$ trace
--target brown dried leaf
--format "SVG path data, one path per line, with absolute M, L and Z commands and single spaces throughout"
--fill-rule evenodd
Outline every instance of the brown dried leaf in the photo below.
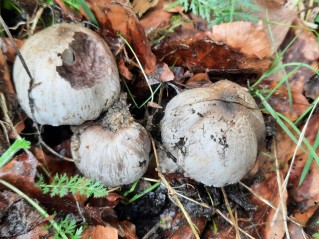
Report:
M 86 229 L 82 234 L 82 238 L 101 239 L 118 239 L 118 230 L 110 226 L 103 226 L 97 225 L 99 226 L 91 226 Z
M 289 30 L 293 20 L 297 17 L 297 13 L 295 10 L 295 3 L 292 7 L 285 3 L 288 1 L 276 0 L 266 0 L 268 1 L 260 0 L 254 0 L 255 4 L 259 7 L 260 11 L 252 13 L 254 15 L 265 21 L 264 27 L 267 29 L 267 33 L 272 35 L 274 45 L 278 48 L 281 44 L 286 36 L 286 35 Z M 271 31 L 271 33 L 268 32 Z
M 187 239 L 195 238 L 191 228 L 188 223 L 185 217 L 182 213 L 179 213 L 172 223 L 177 225 L 173 225 L 174 229 L 170 232 L 168 237 L 166 238 L 173 239 L 184 239 L 189 238 Z M 207 221 L 208 220 L 203 217 L 191 217 L 191 221 L 193 222 L 195 227 L 198 231 L 199 235 L 201 235 L 206 225 Z
M 212 85 L 213 84 L 209 79 L 209 77 L 207 73 L 198 73 L 191 77 L 187 80 L 186 85 L 187 87 L 192 88 L 208 87 Z
M 0 178 L 12 184 L 21 190 L 29 195 L 32 191 L 32 195 L 40 193 L 40 191 L 34 184 L 34 180 L 36 172 L 36 168 L 40 165 L 36 159 L 32 154 L 28 154 L 24 153 L 19 155 L 15 157 L 8 163 L 4 166 L 0 168 Z
M 123 231 L 121 232 L 124 236 L 126 239 L 138 239 L 138 237 L 136 235 L 136 230 L 135 225 L 130 222 L 125 220 L 126 221 L 123 221 L 119 222 L 120 227 Z
M 102 32 L 112 32 L 114 37 L 118 32 L 127 40 L 132 47 L 139 58 L 141 62 L 146 73 L 149 74 L 155 70 L 156 58 L 152 51 L 146 36 L 144 30 L 136 17 L 129 4 L 125 3 L 101 0 L 88 0 L 87 3 L 90 8 L 95 16 L 101 27 Z M 82 10 L 83 16 L 85 14 Z
M 158 4 L 159 0 L 133 0 L 132 4 L 134 11 L 137 15 L 139 17 L 140 17 L 151 8 L 155 7 Z
M 247 58 L 256 58 L 260 59 L 267 58 L 271 57 L 274 51 L 273 47 L 269 38 L 261 22 L 257 23 L 247 22 L 232 22 L 213 26 L 211 30 L 206 32 L 209 37 L 217 43 L 223 44 L 227 44 L 231 48 L 236 49 L 247 56 Z
M 140 20 L 140 23 L 144 29 L 148 36 L 149 35 L 153 34 L 150 32 L 154 31 L 154 32 L 159 30 L 160 29 L 166 29 L 170 27 L 170 19 L 172 15 L 172 13 L 170 13 L 164 10 L 162 1 L 160 1 L 160 2 L 155 9 L 150 12 Z

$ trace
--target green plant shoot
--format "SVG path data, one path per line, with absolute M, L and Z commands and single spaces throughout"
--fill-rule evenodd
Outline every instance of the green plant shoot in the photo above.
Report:
M 30 142 L 25 140 L 26 139 L 17 139 L 6 151 L 0 158 L 0 168 L 5 165 L 5 164 L 11 160 L 11 159 L 19 150 L 24 149 L 29 149 L 30 147 Z

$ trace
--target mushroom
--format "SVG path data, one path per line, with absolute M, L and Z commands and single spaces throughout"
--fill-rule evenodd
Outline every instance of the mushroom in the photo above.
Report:
M 242 87 L 235 83 L 226 80 L 222 80 L 207 88 L 200 88 L 188 90 L 181 93 L 174 97 L 167 105 L 161 125 L 162 140 L 166 153 L 160 164 L 165 173 L 170 173 L 180 169 L 187 176 L 197 181 L 209 186 L 221 187 L 226 185 L 235 183 L 242 179 L 255 164 L 258 148 L 263 143 L 265 132 L 265 127 L 263 117 L 251 95 Z
M 30 79 L 19 58 L 17 57 L 14 63 L 13 76 L 16 90 L 21 106 L 28 116 L 36 122 L 40 124 L 46 124 L 54 126 L 63 125 L 78 125 L 83 123 L 84 121 L 96 119 L 102 112 L 110 107 L 120 95 L 120 86 L 118 70 L 114 57 L 108 45 L 94 32 L 80 25 L 63 23 L 51 26 L 35 34 L 28 39 L 21 49 L 21 53 L 29 69 L 34 80 L 33 85 L 30 85 Z
M 84 176 L 89 177 L 101 182 L 108 187 L 114 187 L 129 184 L 137 180 L 144 174 L 147 169 L 149 161 L 150 145 L 150 140 L 147 131 L 139 124 L 135 122 L 130 113 L 124 95 L 108 111 L 102 120 L 88 126 L 84 124 L 76 129 L 74 134 L 71 139 L 71 151 L 77 167 Z

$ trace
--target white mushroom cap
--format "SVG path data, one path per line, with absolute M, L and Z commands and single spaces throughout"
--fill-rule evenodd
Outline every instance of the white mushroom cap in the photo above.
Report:
M 83 125 L 77 128 L 71 140 L 71 151 L 77 167 L 83 175 L 94 179 L 101 182 L 108 187 L 112 187 L 124 185 L 132 183 L 142 177 L 148 168 L 149 160 L 149 155 L 151 147 L 150 139 L 146 130 L 143 126 L 135 122 L 129 111 L 126 101 L 126 97 L 123 95 L 107 112 L 101 121 L 89 126 Z
M 21 49 L 21 53 L 34 79 L 34 85 L 30 87 L 30 79 L 19 58 L 17 57 L 14 64 L 13 77 L 18 98 L 23 109 L 31 119 L 40 124 L 46 124 L 55 126 L 60 125 L 78 125 L 87 120 L 92 120 L 98 117 L 100 113 L 110 107 L 119 96 L 120 90 L 120 86 L 117 65 L 110 49 L 103 39 L 92 31 L 79 25 L 71 24 L 56 24 L 37 33 L 30 37 L 25 43 Z M 30 95 L 34 106 L 34 114 L 31 112 L 28 91 L 30 91 Z
M 258 146 L 263 141 L 265 130 L 263 118 L 254 100 L 244 88 L 234 83 L 227 81 L 219 81 L 211 87 L 192 89 L 179 94 L 172 99 L 168 104 L 165 110 L 165 114 L 161 124 L 161 129 L 163 144 L 166 149 L 172 156 L 178 166 L 184 171 L 185 175 L 209 186 L 219 187 L 238 182 L 254 166 L 256 159 Z M 162 165 L 161 167 L 166 169 L 169 168 Z M 167 158 L 162 163 L 166 164 Z

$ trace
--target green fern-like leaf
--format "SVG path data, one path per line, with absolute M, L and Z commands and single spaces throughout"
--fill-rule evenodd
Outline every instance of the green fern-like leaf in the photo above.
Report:
M 227 0 L 223 1 L 217 0 L 178 0 L 168 6 L 167 9 L 174 7 L 178 5 L 183 6 L 185 11 L 191 11 L 195 15 L 199 16 L 208 21 L 210 26 L 218 24 L 224 23 L 241 20 L 246 21 L 250 21 L 255 22 L 259 20 L 258 18 L 251 15 L 251 13 L 260 11 L 257 5 L 251 4 L 252 0 Z
M 92 179 L 87 179 L 78 175 L 68 178 L 66 174 L 61 175 L 57 174 L 53 178 L 52 184 L 46 184 L 42 176 L 41 175 L 39 179 L 36 183 L 36 186 L 41 189 L 45 193 L 50 193 L 51 197 L 58 195 L 60 198 L 70 193 L 74 194 L 78 193 L 82 195 L 86 195 L 88 197 L 92 196 L 95 197 L 101 197 L 107 195 L 107 190 L 101 183 L 93 181 Z
M 69 237 L 67 238 L 74 239 L 80 239 L 83 231 L 83 227 L 82 226 L 77 228 L 76 221 L 72 219 L 71 220 L 68 214 L 61 222 L 60 220 L 59 226 L 61 231 Z M 54 239 L 62 239 L 59 232 L 57 231 L 55 231 L 54 235 Z

